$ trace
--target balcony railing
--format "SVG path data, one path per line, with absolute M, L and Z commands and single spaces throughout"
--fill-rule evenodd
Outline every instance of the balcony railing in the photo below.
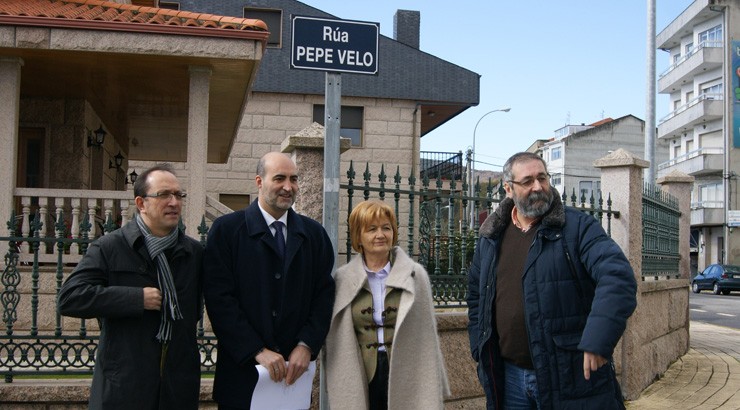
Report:
M 463 156 L 462 152 L 455 153 L 447 152 L 420 151 L 420 176 L 423 180 L 427 176 L 431 180 L 439 178 L 446 180 L 461 180 L 463 173 Z
M 677 108 L 659 120 L 659 125 L 667 121 L 703 101 L 708 100 L 723 100 L 723 93 L 703 93 L 689 101 L 685 104 Z
M 710 208 L 708 209 L 724 208 L 724 201 L 720 200 L 707 200 L 705 201 L 701 201 L 691 202 L 691 209 L 705 209 Z
M 134 208 L 132 194 L 126 191 L 111 191 L 33 188 L 14 188 L 14 195 L 19 202 L 22 210 L 16 217 L 14 229 L 23 238 L 29 239 L 37 232 L 40 238 L 64 238 L 72 240 L 64 250 L 66 263 L 76 263 L 82 258 L 77 239 L 81 239 L 80 226 L 86 216 L 90 227 L 86 234 L 91 239 L 102 235 L 104 230 L 112 230 L 126 223 L 130 218 Z M 40 263 L 56 263 L 58 249 L 48 242 L 42 242 L 42 249 L 38 254 Z M 19 251 L 21 260 L 32 255 L 31 240 L 20 242 Z M 35 224 L 40 224 L 37 230 L 33 229 Z
M 657 169 L 661 170 L 670 167 L 687 160 L 703 155 L 721 155 L 724 153 L 724 149 L 720 147 L 703 147 L 698 149 L 690 151 L 685 154 L 676 157 L 668 161 L 659 164 Z
M 724 44 L 720 41 L 704 41 L 695 47 L 664 70 L 658 77 L 661 78 L 666 75 L 686 61 L 692 56 L 704 48 L 722 48 Z

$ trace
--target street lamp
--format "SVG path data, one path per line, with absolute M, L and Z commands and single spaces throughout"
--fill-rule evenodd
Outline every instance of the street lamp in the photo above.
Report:
M 478 126 L 483 119 L 490 114 L 497 112 L 508 112 L 512 109 L 509 107 L 506 108 L 492 110 L 482 115 L 476 123 L 474 128 L 473 137 L 472 151 L 471 156 L 471 167 L 469 175 L 469 189 L 468 196 L 471 197 L 473 196 L 473 191 L 475 159 L 476 134 Z M 475 203 L 471 200 L 469 203 L 470 209 L 470 226 L 472 230 L 474 222 Z

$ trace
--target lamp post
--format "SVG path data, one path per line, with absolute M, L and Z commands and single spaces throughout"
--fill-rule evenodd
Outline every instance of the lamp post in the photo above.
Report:
M 471 157 L 472 163 L 469 178 L 468 196 L 473 197 L 474 170 L 475 170 L 476 138 L 476 134 L 478 126 L 483 119 L 490 114 L 497 112 L 508 112 L 512 109 L 509 107 L 506 108 L 492 110 L 482 115 L 476 123 L 474 128 L 473 137 L 472 152 Z M 470 201 L 469 203 L 470 211 L 469 209 L 470 220 L 469 225 L 472 230 L 474 223 L 474 218 L 476 207 L 474 201 Z

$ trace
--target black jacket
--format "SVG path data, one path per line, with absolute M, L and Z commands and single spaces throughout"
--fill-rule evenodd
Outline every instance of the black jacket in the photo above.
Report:
M 335 285 L 331 275 L 334 265 L 334 250 L 326 232 L 319 223 L 290 209 L 288 213 L 285 262 L 278 257 L 277 244 L 255 200 L 248 208 L 217 218 L 210 229 L 204 261 L 204 293 L 208 315 L 218 340 L 218 353 L 213 395 L 218 404 L 242 408 L 249 406 L 257 377 L 254 358 L 261 348 L 266 348 L 282 354 L 286 360 L 300 340 L 310 347 L 315 359 L 328 333 L 334 299 Z
M 83 318 L 100 318 L 102 327 L 97 352 L 89 405 L 90 409 L 137 409 L 198 409 L 200 378 L 200 364 L 196 336 L 196 328 L 202 309 L 202 259 L 203 249 L 200 243 L 181 232 L 175 247 L 166 252 L 177 291 L 178 301 L 184 318 L 174 322 L 172 337 L 161 370 L 162 346 L 155 338 L 160 325 L 160 311 L 143 310 L 143 287 L 158 287 L 156 265 L 149 256 L 144 239 L 135 221 L 131 221 L 122 228 L 104 236 L 91 244 L 86 254 L 62 287 L 58 300 L 58 308 L 61 315 Z

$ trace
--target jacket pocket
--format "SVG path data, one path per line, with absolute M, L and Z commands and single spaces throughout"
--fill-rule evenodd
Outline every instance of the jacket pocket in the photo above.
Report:
M 577 348 L 582 335 L 578 333 L 574 334 L 553 335 L 553 340 L 556 347 L 556 361 L 558 369 L 556 375 L 560 388 L 562 397 L 570 399 L 601 394 L 610 389 L 612 376 L 611 369 L 611 364 L 607 363 L 595 371 L 591 371 L 590 380 L 586 380 L 583 373 L 583 361 L 584 353 Z

